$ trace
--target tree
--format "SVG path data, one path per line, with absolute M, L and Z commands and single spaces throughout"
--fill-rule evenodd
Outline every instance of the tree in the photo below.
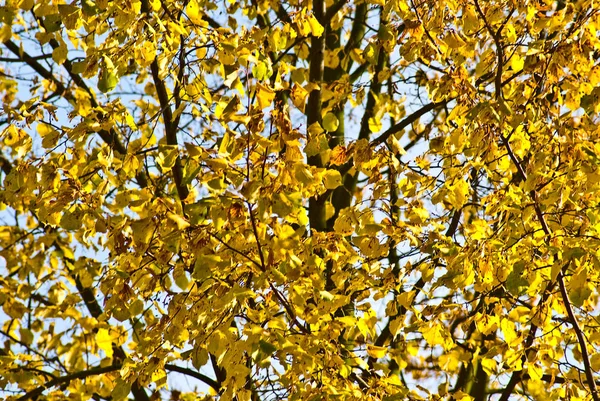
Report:
M 0 386 L 8 400 L 123 400 L 219 398 L 225 400 L 321 399 L 600 400 L 600 321 L 598 304 L 600 224 L 600 64 L 600 9 L 591 0 L 445 0 L 347 0 L 213 2 L 201 0 L 6 0 L 1 13 L 2 172 L 0 244 L 3 276 L 0 280 Z

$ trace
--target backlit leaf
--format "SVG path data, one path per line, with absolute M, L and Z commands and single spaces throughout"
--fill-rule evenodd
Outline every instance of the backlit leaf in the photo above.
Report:
M 113 339 L 110 334 L 108 329 L 100 328 L 96 335 L 96 342 L 99 348 L 105 353 L 108 358 L 112 358 L 113 354 Z

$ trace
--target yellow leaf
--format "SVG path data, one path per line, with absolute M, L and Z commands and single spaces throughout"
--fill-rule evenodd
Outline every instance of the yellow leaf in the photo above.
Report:
M 317 136 L 323 134 L 325 132 L 321 126 L 318 122 L 315 122 L 308 127 L 308 133 L 312 136 Z
M 465 43 L 459 35 L 452 31 L 444 38 L 444 42 L 448 45 L 448 47 L 455 49 L 459 48 L 465 45 Z
M 356 324 L 356 318 L 352 316 L 344 316 L 342 317 L 336 318 L 336 321 L 338 321 L 348 327 L 354 327 Z
M 346 236 L 352 234 L 354 231 L 354 227 L 357 223 L 356 219 L 354 218 L 352 209 L 346 208 L 341 210 L 334 224 L 334 231 L 339 234 Z
M 65 61 L 67 57 L 68 50 L 66 45 L 63 42 L 62 44 L 54 49 L 52 53 L 52 58 L 57 64 L 62 65 Z
M 420 207 L 415 207 L 410 210 L 410 212 L 408 216 L 409 220 L 414 223 L 422 223 L 426 221 L 429 217 L 430 216 L 428 211 L 424 208 Z
M 156 57 L 156 49 L 157 51 L 156 45 L 153 41 L 147 40 L 142 43 L 134 48 L 135 59 L 138 64 L 140 68 L 148 67 Z
M 195 159 L 199 159 L 203 154 L 204 156 L 204 149 L 200 146 L 198 146 L 189 142 L 185 142 L 184 144 L 190 158 Z
M 197 25 L 203 25 L 203 21 L 201 17 L 201 13 L 199 3 L 195 0 L 191 0 L 186 7 L 186 15 L 187 15 L 191 22 Z
M 367 351 L 368 355 L 372 357 L 377 359 L 385 357 L 387 349 L 383 347 L 367 344 Z
M 156 384 L 157 388 L 160 388 L 166 386 L 167 380 L 166 372 L 163 368 L 160 368 L 153 370 L 151 380 Z
M 510 43 L 513 43 L 517 41 L 516 31 L 514 27 L 511 23 L 507 23 L 505 29 L 506 33 L 506 37 Z
M 456 391 L 458 392 L 453 392 L 452 397 L 453 400 L 460 401 L 471 401 L 474 399 L 470 395 L 461 391 Z
M 377 58 L 377 50 L 375 46 L 371 43 L 369 43 L 365 48 L 363 52 L 363 56 L 367 59 L 368 62 L 372 64 L 376 64 Z
M 346 378 L 352 373 L 352 368 L 349 366 L 345 364 L 340 367 L 339 373 L 341 377 Z
M 309 132 L 309 136 L 308 141 L 304 149 L 305 152 L 308 157 L 320 154 L 328 150 L 329 148 L 328 141 L 328 137 L 323 130 L 318 122 L 311 124 L 308 130 Z M 287 145 L 292 145 L 291 141 L 286 141 Z M 294 139 L 295 143 L 292 144 L 296 145 L 297 141 L 298 140 Z
M 328 220 L 334 216 L 335 212 L 335 207 L 330 203 L 332 202 L 327 202 L 325 206 L 326 213 L 325 214 L 326 216 L 324 217 Z
M 519 341 L 519 337 L 515 329 L 515 323 L 507 319 L 502 319 L 500 325 L 501 330 L 504 337 L 504 341 L 510 346 L 518 345 Z
M 408 309 L 412 306 L 412 302 L 414 298 L 415 294 L 415 291 L 410 291 L 406 292 L 403 292 L 396 297 L 396 301 L 402 306 L 407 309 Z
M 593 370 L 595 371 L 599 371 L 600 369 L 600 355 L 599 353 L 595 353 L 591 356 L 590 361 L 590 363 Z
M 291 98 L 294 105 L 303 113 L 305 108 L 306 99 L 309 93 L 303 86 L 298 84 L 294 84 L 291 91 Z
M 156 161 L 157 165 L 159 165 L 163 172 L 169 171 L 175 164 L 178 156 L 179 156 L 179 148 L 175 145 L 159 145 L 159 153 L 157 156 Z
M 181 289 L 185 291 L 188 288 L 189 284 L 189 280 L 183 266 L 178 265 L 174 270 L 173 273 L 173 277 L 176 285 Z
M 489 237 L 490 225 L 488 221 L 481 219 L 473 219 L 472 223 L 466 226 L 466 231 L 469 235 L 471 239 L 476 240 L 483 240 Z
M 34 0 L 22 0 L 19 2 L 19 8 L 23 10 L 27 10 L 28 11 L 32 9 L 34 5 Z
M 404 326 L 403 325 L 403 316 L 399 318 L 393 319 L 390 323 L 390 333 L 395 337 L 401 330 Z
M 231 88 L 234 82 L 238 77 L 238 72 L 239 71 L 235 70 L 228 75 L 227 76 L 223 83 L 226 87 Z
M 119 78 L 115 73 L 115 69 L 103 68 L 100 72 L 98 80 L 98 89 L 104 93 L 110 92 L 117 86 L 119 82 Z
M 361 235 L 353 238 L 353 243 L 358 246 L 362 253 L 366 256 L 372 258 L 378 258 L 385 255 L 388 251 L 388 247 L 380 243 L 379 239 L 375 236 L 371 235 Z
M 137 220 L 131 223 L 132 234 L 134 242 L 137 244 L 149 244 L 156 229 L 150 218 L 145 218 L 143 219 Z
M 183 230 L 189 227 L 190 223 L 183 218 L 182 216 L 172 213 L 168 213 L 167 216 L 168 218 L 176 223 L 179 230 Z
M 569 297 L 574 306 L 581 307 L 585 301 L 589 298 L 592 293 L 589 285 L 588 278 L 588 269 L 584 267 L 572 276 L 568 284 L 569 292 Z
M 342 178 L 340 173 L 336 170 L 328 170 L 324 173 L 323 178 L 323 182 L 326 189 L 334 189 L 341 185 L 342 185 Z
M 161 3 L 160 0 L 150 0 L 149 2 L 153 11 L 159 11 L 161 7 Z
M 458 179 L 453 183 L 446 183 L 445 185 L 448 191 L 447 201 L 456 209 L 460 209 L 467 201 L 470 190 L 468 182 L 466 180 L 462 180 Z
M 11 147 L 18 152 L 19 156 L 21 157 L 31 150 L 32 143 L 31 138 L 28 133 L 24 130 L 13 125 L 9 125 L 2 134 L 2 136 L 4 139 L 4 145 Z
M 396 137 L 392 135 L 390 139 L 391 141 L 391 148 L 395 155 L 400 156 L 404 155 L 406 154 L 406 150 L 404 148 L 400 143 L 400 142 Z
M 257 97 L 260 109 L 265 109 L 271 105 L 275 96 L 275 92 L 270 88 L 257 82 Z
M 497 361 L 493 359 L 489 358 L 483 358 L 481 362 L 481 365 L 485 372 L 491 375 L 496 373 L 497 365 Z
M 194 270 L 192 274 L 192 277 L 197 280 L 201 281 L 207 278 L 211 275 L 211 267 L 217 264 L 222 259 L 217 255 L 199 255 L 195 261 Z
M 230 146 L 232 143 L 232 133 L 228 128 L 223 135 L 221 139 L 221 143 L 220 144 L 218 153 L 221 155 L 226 156 L 230 154 Z
M 3 26 L 0 30 L 0 40 L 1 42 L 5 42 L 11 39 L 13 33 L 11 24 L 3 24 Z
M 19 329 L 20 337 L 21 341 L 27 345 L 31 345 L 32 344 L 34 339 L 34 335 L 32 331 L 29 329 L 25 328 L 21 328 Z
M 313 36 L 319 37 L 323 34 L 324 30 L 323 26 L 318 22 L 315 16 L 311 14 L 308 18 L 308 22 Z
M 475 10 L 473 6 L 465 7 L 466 8 L 463 12 L 463 18 L 462 18 L 464 29 L 464 34 L 470 35 L 477 31 L 479 28 L 480 21 L 476 14 Z
M 36 130 L 41 137 L 43 138 L 48 135 L 51 134 L 56 131 L 52 126 L 41 122 L 37 124 Z
M 347 161 L 348 157 L 348 153 L 346 147 L 341 145 L 337 145 L 331 152 L 330 154 L 330 158 L 329 160 L 331 165 L 342 165 Z
M 241 103 L 238 97 L 234 95 L 227 103 L 224 101 L 218 103 L 215 109 L 215 115 L 218 119 L 225 120 L 230 119 L 232 115 L 234 115 L 238 110 Z
M 527 366 L 527 371 L 529 374 L 531 380 L 536 381 L 540 381 L 543 375 L 543 371 L 541 367 L 536 365 L 532 363 Z
M 580 106 L 581 100 L 581 98 L 577 90 L 571 90 L 569 91 L 568 91 L 565 98 L 564 105 L 572 111 L 573 111 L 577 110 Z
M 515 53 L 512 57 L 510 61 L 511 63 L 511 67 L 515 72 L 523 69 L 525 60 Z
M 379 132 L 382 128 L 382 124 L 381 120 L 375 117 L 371 117 L 368 121 L 368 125 L 371 132 L 376 133 L 374 132 Z
M 0 242 L 1 242 L 5 243 L 10 241 L 12 237 L 11 232 L 12 232 L 12 228 L 9 226 L 0 226 Z
M 438 323 L 431 322 L 426 325 L 422 326 L 419 330 L 428 344 L 431 346 L 441 345 L 447 350 L 454 346 L 452 340 L 446 335 L 447 333 L 442 326 Z
M 307 166 L 302 163 L 297 163 L 294 167 L 294 174 L 296 179 L 301 183 L 305 185 L 309 185 L 313 183 L 314 183 L 314 177 L 311 172 L 309 168 L 307 168 Z
M 298 222 L 301 226 L 305 226 L 308 224 L 309 220 L 307 212 L 305 208 L 304 207 L 300 207 L 297 211 L 297 218 Z
M 112 337 L 107 329 L 98 329 L 98 333 L 96 335 L 96 341 L 99 348 L 104 351 L 108 358 L 112 358 L 113 354 L 113 341 Z

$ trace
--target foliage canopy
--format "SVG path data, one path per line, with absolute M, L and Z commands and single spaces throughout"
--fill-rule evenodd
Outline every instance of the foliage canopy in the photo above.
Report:
M 0 94 L 3 106 L 0 253 L 3 261 L 0 282 L 0 387 L 8 400 L 124 400 L 220 398 L 224 400 L 323 399 L 392 400 L 442 399 L 465 400 L 599 400 L 596 383 L 600 378 L 600 327 L 598 297 L 600 262 L 600 40 L 600 8 L 593 0 L 309 0 L 303 1 L 105 0 L 6 0 L 0 11 Z

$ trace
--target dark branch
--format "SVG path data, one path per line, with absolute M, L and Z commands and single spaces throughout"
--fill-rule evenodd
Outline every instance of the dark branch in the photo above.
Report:
M 218 392 L 220 391 L 220 386 L 218 382 L 211 378 L 199 372 L 186 368 L 172 364 L 165 364 L 165 370 L 179 373 L 195 378 L 203 382 Z
M 82 379 L 88 377 L 102 374 L 115 371 L 120 369 L 121 365 L 112 365 L 110 366 L 93 368 L 88 370 L 78 372 L 53 379 L 29 392 L 19 398 L 18 397 L 18 401 L 23 401 L 36 398 L 49 388 L 78 379 Z
M 391 127 L 378 137 L 371 141 L 371 146 L 377 146 L 387 141 L 388 138 L 393 135 L 407 127 L 415 122 L 424 115 L 437 108 L 445 105 L 455 99 L 449 99 L 438 102 L 433 102 L 424 106 L 401 121 Z

